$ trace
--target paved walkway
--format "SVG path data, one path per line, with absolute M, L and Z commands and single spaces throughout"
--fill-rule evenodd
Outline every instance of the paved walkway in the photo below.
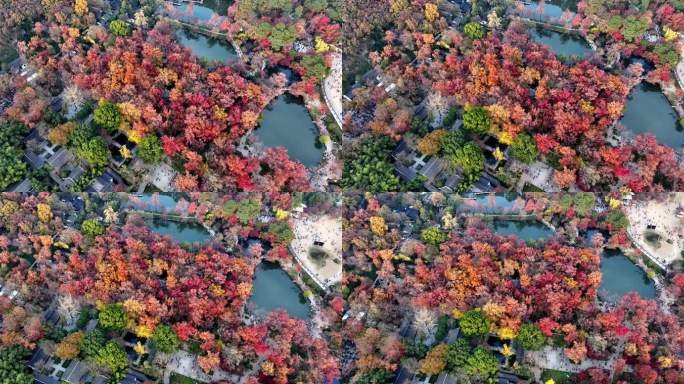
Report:
M 169 384 L 171 373 L 177 373 L 181 375 L 186 376 L 198 381 L 207 382 L 215 382 L 225 380 L 232 382 L 238 382 L 241 378 L 237 375 L 232 374 L 219 370 L 215 371 L 212 375 L 205 374 L 198 365 L 196 356 L 186 351 L 178 351 L 169 356 L 162 353 L 158 354 L 158 359 L 162 360 L 167 359 L 163 376 L 163 384 Z
M 566 372 L 577 373 L 592 368 L 599 368 L 604 369 L 612 373 L 614 365 L 617 359 L 622 353 L 624 343 L 622 340 L 617 347 L 617 352 L 613 354 L 608 360 L 585 359 L 579 364 L 572 363 L 564 354 L 563 349 L 547 346 L 538 351 L 527 351 L 524 359 L 542 369 L 547 369 L 558 370 Z
M 332 52 L 332 66 L 330 75 L 323 81 L 323 95 L 327 105 L 340 128 L 343 126 L 342 121 L 343 108 L 342 101 L 342 54 L 338 52 Z

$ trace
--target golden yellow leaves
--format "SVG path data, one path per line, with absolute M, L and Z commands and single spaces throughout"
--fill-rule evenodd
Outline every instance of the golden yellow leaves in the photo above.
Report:
M 408 8 L 409 4 L 408 5 L 408 0 L 391 0 L 390 3 L 390 10 L 393 15 L 396 15 L 402 11 Z
M 149 338 L 153 335 L 153 331 L 149 326 L 145 325 L 138 325 L 135 329 L 135 333 L 138 337 Z
M 385 222 L 384 218 L 383 218 L 379 216 L 374 216 L 370 218 L 370 228 L 373 233 L 378 236 L 383 236 L 388 228 L 388 227 Z
M 505 155 L 504 154 L 500 149 L 498 146 L 493 153 L 493 156 L 497 161 L 501 161 L 505 159 Z
M 439 13 L 438 9 L 436 5 L 431 3 L 426 3 L 424 7 L 424 11 L 425 17 L 429 22 L 434 22 L 432 21 L 436 20 L 439 15 Z
M 218 105 L 214 105 L 213 110 L 213 115 L 215 119 L 220 121 L 225 122 L 228 120 L 228 115 L 226 111 Z
M 37 215 L 40 221 L 44 223 L 46 223 L 51 219 L 53 215 L 50 206 L 46 204 L 38 204 L 36 207 L 37 211 Z
M 611 209 L 615 209 L 619 208 L 621 204 L 621 200 L 608 196 L 606 196 L 606 201 L 608 202 L 609 206 Z
M 162 259 L 154 258 L 151 263 L 150 267 L 150 271 L 155 274 L 157 275 L 161 275 L 166 271 L 168 270 L 168 262 Z
M 128 133 L 128 139 L 133 142 L 137 144 L 138 143 L 140 143 L 143 137 L 138 131 L 134 130 L 133 130 Z
M 248 282 L 242 282 L 237 285 L 237 293 L 240 298 L 244 299 L 250 296 L 251 294 L 252 288 L 252 284 Z
M 142 345 L 140 341 L 138 341 L 134 347 L 133 346 L 134 351 L 138 353 L 140 355 L 146 354 L 147 353 L 146 348 Z
M 129 317 L 136 318 L 140 316 L 145 310 L 143 304 L 137 300 L 130 298 L 125 300 L 122 304 L 126 312 Z
M 502 317 L 505 313 L 505 308 L 501 305 L 497 303 L 489 301 L 482 308 L 482 310 L 487 317 L 490 321 L 495 322 Z
M 441 148 L 441 141 L 443 137 L 447 135 L 447 131 L 443 129 L 438 129 L 429 133 L 419 140 L 417 147 L 418 151 L 425 155 L 433 155 L 439 152 Z
M 264 375 L 269 376 L 273 376 L 275 371 L 274 363 L 268 360 L 264 361 L 261 365 L 261 371 Z
M 393 251 L 389 249 L 386 249 L 378 251 L 378 254 L 381 259 L 385 261 L 389 261 L 393 259 L 394 257 Z
M 289 215 L 289 212 L 279 208 L 276 208 L 275 211 L 275 216 L 277 220 L 282 220 L 286 219 Z
M 318 37 L 316 37 L 315 40 L 315 49 L 317 53 L 324 53 L 329 51 L 330 47 L 326 42 Z
M 671 358 L 664 356 L 659 356 L 657 360 L 661 368 L 666 369 L 671 368 L 673 362 Z
M 76 38 L 80 36 L 80 30 L 77 28 L 68 28 L 68 36 L 71 38 Z
M 672 41 L 678 38 L 679 37 L 679 33 L 673 30 L 667 26 L 665 26 L 663 30 L 664 32 L 664 37 L 666 41 Z
M 74 11 L 77 15 L 82 16 L 88 13 L 88 1 L 86 0 L 75 0 L 74 5 Z
M 125 159 L 130 159 L 132 156 L 131 152 L 128 148 L 128 147 L 124 145 L 125 146 L 120 147 L 119 151 L 121 156 Z
M 241 121 L 243 125 L 246 129 L 251 129 L 257 126 L 259 115 L 258 114 L 252 111 L 246 110 L 248 111 L 243 111 L 241 117 Z
M 178 80 L 178 75 L 172 70 L 167 68 L 163 68 L 161 69 L 160 69 L 157 75 L 156 80 L 166 86 L 167 86 L 174 83 Z
M 223 297 L 225 294 L 225 290 L 219 285 L 214 283 L 209 286 L 210 290 L 214 296 L 219 297 Z
M 503 131 L 498 135 L 498 139 L 500 143 L 507 145 L 510 145 L 513 141 L 513 135 L 507 131 Z
M 497 333 L 500 339 L 505 340 L 511 340 L 515 338 L 516 337 L 516 333 L 512 328 L 508 327 L 500 327 Z

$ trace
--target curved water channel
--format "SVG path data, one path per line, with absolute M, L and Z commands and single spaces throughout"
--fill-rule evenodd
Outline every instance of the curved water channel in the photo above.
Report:
M 309 168 L 317 166 L 321 161 L 323 154 L 323 147 L 319 140 L 318 129 L 314 124 L 304 104 L 303 99 L 286 93 L 275 99 L 264 111 L 258 128 L 253 131 L 261 143 L 268 147 L 284 147 L 288 152 L 290 158 L 298 161 Z
M 311 318 L 311 308 L 308 301 L 304 298 L 303 293 L 299 288 L 277 264 L 264 261 L 256 268 L 254 277 L 252 294 L 249 301 L 257 314 L 262 315 L 277 309 L 285 309 L 291 317 L 305 320 Z M 209 242 L 212 238 L 211 234 L 198 222 L 182 222 L 161 218 L 147 219 L 146 223 L 151 230 L 162 235 L 167 235 L 180 243 L 202 244 Z M 151 194 L 144 194 L 138 197 L 143 205 L 136 204 L 129 202 L 128 206 L 153 212 L 163 212 L 172 213 L 176 211 L 177 205 L 184 194 L 180 193 L 174 193 L 166 194 L 160 193 L 155 196 Z M 247 247 L 255 242 L 260 240 L 250 240 L 246 242 Z M 268 244 L 262 244 L 268 250 Z

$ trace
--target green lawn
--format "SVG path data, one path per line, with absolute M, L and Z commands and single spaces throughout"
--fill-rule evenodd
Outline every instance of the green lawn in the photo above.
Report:
M 203 384 L 203 382 L 197 381 L 191 378 L 175 373 L 171 373 L 169 382 L 171 383 L 169 384 Z
M 553 379 L 556 384 L 573 384 L 575 374 L 567 372 L 555 370 L 543 370 L 541 377 L 542 383 L 545 383 L 549 379 Z

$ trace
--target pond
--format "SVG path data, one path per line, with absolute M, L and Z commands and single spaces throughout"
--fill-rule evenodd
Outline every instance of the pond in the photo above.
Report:
M 540 2 L 534 1 L 522 1 L 523 6 L 522 15 L 531 19 L 542 21 L 561 21 L 559 19 L 563 18 L 562 21 L 570 21 L 574 18 L 578 2 L 577 0 L 555 0 L 551 1 L 545 1 L 540 8 Z
M 546 240 L 554 235 L 554 231 L 542 223 L 536 220 L 496 220 L 492 222 L 493 232 L 504 236 L 513 235 L 524 241 L 531 240 Z
M 457 207 L 458 211 L 493 213 L 519 213 L 525 205 L 524 199 L 518 193 L 498 193 L 496 194 L 480 194 L 466 195 L 462 204 Z
M 278 309 L 283 309 L 287 311 L 290 317 L 305 320 L 311 318 L 311 309 L 301 290 L 290 278 L 287 273 L 274 263 L 264 261 L 257 266 L 254 279 L 252 295 L 249 302 L 254 305 L 258 314 L 265 314 Z
M 262 116 L 262 120 L 255 132 L 259 140 L 267 147 L 284 147 L 288 152 L 290 158 L 298 161 L 307 167 L 311 168 L 319 164 L 322 158 L 323 148 L 319 141 L 318 129 L 314 124 L 305 106 L 302 98 L 287 94 L 280 96 L 268 106 Z
M 228 1 L 224 0 L 204 0 L 202 5 L 184 3 L 172 6 L 174 17 L 180 20 L 190 22 L 196 21 L 203 22 L 207 22 L 213 19 L 227 16 L 228 8 L 233 2 L 233 0 Z
M 559 55 L 570 57 L 574 56 L 581 57 L 587 56 L 593 53 L 593 51 L 590 46 L 581 36 L 570 33 L 562 33 L 548 29 L 538 28 L 531 28 L 529 32 L 531 37 L 536 42 L 548 46 L 550 50 Z
M 644 271 L 636 265 L 620 251 L 606 249 L 601 256 L 601 262 L 602 282 L 600 287 L 599 294 L 604 300 L 611 301 L 615 301 L 630 292 L 637 292 L 642 298 L 649 299 L 653 299 L 657 296 L 654 282 L 647 277 Z
M 128 205 L 137 209 L 156 212 L 171 212 L 175 210 L 178 203 L 183 196 L 183 193 L 171 192 L 173 193 L 157 193 L 155 194 L 147 193 L 136 195 L 132 202 L 129 196 Z
M 185 47 L 189 48 L 195 56 L 205 59 L 209 62 L 215 62 L 228 63 L 237 60 L 238 57 L 232 45 L 227 41 L 205 36 L 201 34 L 190 32 L 184 29 L 179 29 L 176 33 L 178 43 Z
M 620 123 L 631 132 L 635 134 L 639 134 L 650 133 L 654 134 L 658 142 L 677 150 L 681 149 L 684 144 L 684 133 L 679 126 L 678 115 L 658 86 L 643 82 L 632 90 L 629 96 L 624 116 L 621 118 Z
M 176 242 L 183 244 L 205 243 L 211 240 L 211 234 L 199 223 L 191 221 L 189 222 L 182 222 L 165 219 L 146 219 L 145 221 L 148 227 L 153 231 L 161 235 L 169 235 Z

